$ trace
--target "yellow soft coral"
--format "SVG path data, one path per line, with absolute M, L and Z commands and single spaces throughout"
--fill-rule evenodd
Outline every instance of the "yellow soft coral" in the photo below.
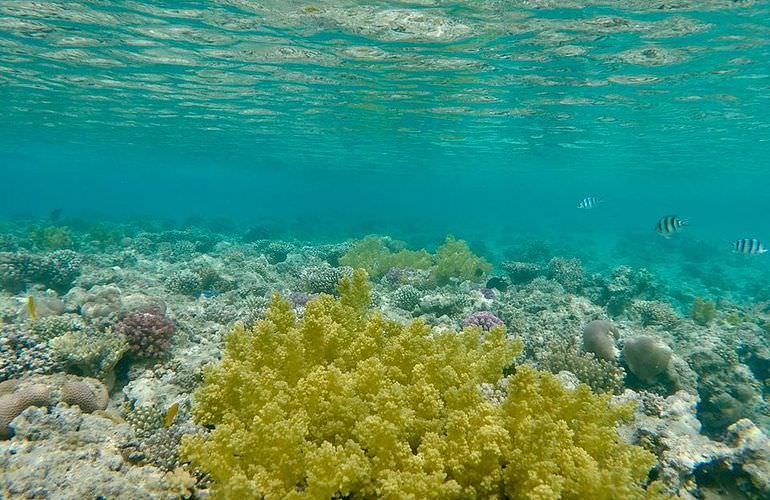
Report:
M 431 277 L 437 284 L 442 285 L 447 283 L 453 278 L 481 282 L 487 276 L 492 269 L 492 265 L 483 258 L 473 254 L 465 241 L 456 239 L 448 235 L 445 241 L 437 250 L 435 257 L 435 265 L 431 270 Z
M 429 269 L 433 264 L 433 257 L 424 249 L 416 251 L 408 250 L 403 248 L 393 252 L 388 246 L 384 238 L 376 236 L 368 236 L 354 244 L 340 259 L 340 264 L 356 268 L 366 269 L 370 276 L 376 279 L 381 278 L 391 267 L 399 267 L 421 269 Z M 393 244 L 400 245 L 400 241 Z
M 420 320 L 404 325 L 385 320 L 377 313 L 366 313 L 369 290 L 363 270 L 340 284 L 341 299 L 323 295 L 307 304 L 303 319 L 297 319 L 288 303 L 276 295 L 265 319 L 249 330 L 240 325 L 227 337 L 223 361 L 205 371 L 205 382 L 195 395 L 194 419 L 213 428 L 207 437 L 192 436 L 183 440 L 182 455 L 214 478 L 214 493 L 223 498 L 487 498 L 642 498 L 647 492 L 641 487 L 654 460 L 650 453 L 620 442 L 613 426 L 630 410 L 609 406 L 607 397 L 594 395 L 585 386 L 573 391 L 565 390 L 553 376 L 520 366 L 507 381 L 507 396 L 502 404 L 483 398 L 479 384 L 498 382 L 521 347 L 507 339 L 502 326 L 485 333 L 475 327 L 459 332 L 434 333 Z
M 434 256 L 423 249 L 416 251 L 404 249 L 393 251 L 389 248 L 384 238 L 375 236 L 368 236 L 354 244 L 348 252 L 340 258 L 340 263 L 351 267 L 366 269 L 370 276 L 376 279 L 382 277 L 390 268 L 409 268 L 429 270 L 431 279 L 439 285 L 449 284 L 451 278 L 479 282 L 483 281 L 492 269 L 492 265 L 482 257 L 473 254 L 465 241 L 448 236 L 442 245 L 437 248 Z

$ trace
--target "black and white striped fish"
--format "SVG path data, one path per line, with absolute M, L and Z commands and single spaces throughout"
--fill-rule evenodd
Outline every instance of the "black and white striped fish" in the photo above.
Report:
M 763 243 L 756 239 L 752 238 L 738 239 L 732 243 L 733 249 L 738 253 L 745 255 L 756 255 L 768 252 L 768 248 Z
M 578 203 L 577 208 L 582 209 L 591 209 L 596 207 L 602 201 L 592 196 L 588 196 L 583 199 Z
M 670 215 L 661 218 L 656 225 L 656 231 L 665 238 L 669 238 L 683 227 L 687 225 L 689 221 L 680 218 L 674 215 Z

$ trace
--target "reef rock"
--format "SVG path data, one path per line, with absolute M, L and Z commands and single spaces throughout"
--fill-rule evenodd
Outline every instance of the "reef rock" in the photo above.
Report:
M 153 466 L 133 466 L 122 452 L 133 436 L 130 426 L 98 415 L 82 413 L 79 408 L 59 404 L 50 413 L 44 408 L 29 407 L 14 421 L 16 434 L 13 439 L 0 442 L 0 470 L 5 471 L 0 480 L 0 489 L 10 498 L 56 498 L 61 500 L 92 498 L 173 499 L 191 497 L 194 482 L 187 473 L 166 473 Z
M 750 420 L 743 419 L 728 427 L 724 441 L 715 441 L 701 433 L 701 425 L 696 416 L 698 397 L 682 390 L 666 398 L 647 392 L 638 393 L 627 389 L 624 394 L 615 397 L 613 401 L 619 403 L 634 401 L 637 405 L 633 422 L 620 426 L 619 432 L 622 438 L 630 443 L 641 444 L 658 455 L 658 477 L 670 493 L 685 498 L 702 498 L 712 483 L 736 493 L 741 492 L 751 498 L 770 498 L 770 438 Z

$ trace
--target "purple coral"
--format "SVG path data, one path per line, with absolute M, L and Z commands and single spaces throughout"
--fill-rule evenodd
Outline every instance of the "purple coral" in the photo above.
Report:
M 295 292 L 290 295 L 290 300 L 294 308 L 304 307 L 307 303 L 312 297 L 311 295 L 305 292 Z
M 486 287 L 481 287 L 479 290 L 481 294 L 485 299 L 492 300 L 495 298 L 495 293 L 493 289 Z
M 401 283 L 405 279 L 406 275 L 406 271 L 404 268 L 396 267 L 392 267 L 386 272 L 385 277 L 388 283 L 395 284 Z
M 484 331 L 488 331 L 495 326 L 503 324 L 503 321 L 490 311 L 481 311 L 473 313 L 464 320 L 463 325 L 464 327 L 477 326 L 481 327 Z
M 136 356 L 143 358 L 159 358 L 170 348 L 171 338 L 177 328 L 174 321 L 161 314 L 150 312 L 134 312 L 127 315 L 116 327 L 116 331 L 125 335 L 128 341 L 129 351 Z

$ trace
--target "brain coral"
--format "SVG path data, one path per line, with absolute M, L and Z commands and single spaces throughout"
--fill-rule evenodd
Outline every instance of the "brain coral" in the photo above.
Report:
M 228 335 L 223 360 L 205 371 L 205 382 L 195 395 L 194 420 L 212 429 L 207 437 L 191 436 L 183 440 L 181 455 L 212 476 L 215 494 L 222 498 L 520 498 L 541 499 L 576 498 L 642 498 L 650 495 L 642 488 L 655 457 L 640 448 L 622 443 L 615 430 L 616 423 L 629 415 L 630 407 L 609 406 L 608 397 L 594 395 L 584 384 L 570 392 L 553 376 L 522 365 L 507 381 L 507 396 L 498 403 L 484 398 L 479 385 L 498 382 L 520 347 L 508 339 L 501 325 L 484 334 L 478 327 L 460 332 L 434 333 L 420 320 L 403 325 L 367 312 L 369 290 L 363 270 L 340 282 L 340 299 L 325 294 L 308 302 L 302 319 L 296 317 L 289 303 L 275 296 L 265 318 L 249 330 L 239 325 Z
M 13 432 L 9 426 L 12 420 L 22 413 L 28 406 L 47 406 L 51 401 L 51 391 L 48 386 L 41 384 L 34 384 L 18 390 L 0 395 L 0 439 L 5 439 L 11 437 Z
M 64 383 L 61 388 L 61 400 L 70 405 L 77 405 L 84 413 L 90 413 L 97 410 L 102 410 L 106 408 L 109 399 L 107 387 L 98 380 L 87 378 L 89 379 L 70 380 Z

